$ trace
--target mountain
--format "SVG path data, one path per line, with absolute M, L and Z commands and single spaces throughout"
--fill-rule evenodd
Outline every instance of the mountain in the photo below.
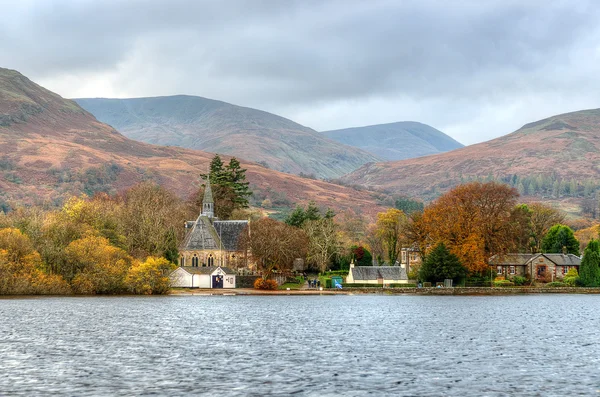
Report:
M 185 199 L 199 186 L 198 175 L 206 171 L 213 154 L 205 152 L 179 148 L 157 146 L 139 142 L 126 138 L 109 125 L 102 123 L 74 102 L 49 91 L 34 83 L 16 71 L 0 68 L 0 200 L 11 203 L 59 203 L 70 195 L 100 192 L 118 192 L 144 180 L 156 181 Z M 239 159 L 247 170 L 247 178 L 261 199 L 268 198 L 283 205 L 314 200 L 320 206 L 333 208 L 338 211 L 350 209 L 356 212 L 372 215 L 383 208 L 376 204 L 372 193 L 279 172 Z
M 528 124 L 513 133 L 490 141 L 435 155 L 400 161 L 369 164 L 342 178 L 345 182 L 396 192 L 400 192 L 429 199 L 457 184 L 473 180 L 495 180 L 508 183 L 518 188 L 522 194 L 546 199 L 568 197 L 583 199 L 592 197 L 595 190 L 600 188 L 600 140 L 600 109 L 562 114 Z
M 215 153 L 232 155 L 254 161 L 283 172 L 298 174 L 312 174 L 321 178 L 335 178 L 352 171 L 365 163 L 381 160 L 374 156 L 354 147 L 342 145 L 311 129 L 279 116 L 259 110 L 237 106 L 224 102 L 193 96 L 178 95 L 174 96 L 127 99 L 74 99 L 79 105 L 96 116 L 101 121 L 111 125 L 129 138 L 148 143 L 203 150 Z
M 322 132 L 325 136 L 341 143 L 359 148 L 385 160 L 401 160 L 449 151 L 463 147 L 463 145 L 444 133 L 428 125 L 417 122 L 406 121 L 400 122 L 328 131 Z

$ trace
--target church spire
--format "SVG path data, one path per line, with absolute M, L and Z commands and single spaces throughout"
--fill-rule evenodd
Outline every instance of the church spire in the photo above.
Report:
M 214 203 L 210 181 L 210 174 L 207 178 L 205 188 L 203 200 L 202 215 L 206 216 L 209 218 L 214 218 Z

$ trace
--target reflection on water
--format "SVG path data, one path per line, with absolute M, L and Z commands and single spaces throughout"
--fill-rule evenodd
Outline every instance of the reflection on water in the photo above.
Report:
M 201 296 L 3 299 L 0 304 L 0 395 L 183 395 L 187 394 L 226 395 L 376 395 L 488 395 L 599 395 L 600 383 L 599 296 L 577 295 L 544 295 L 538 296 L 472 297 L 375 296 Z

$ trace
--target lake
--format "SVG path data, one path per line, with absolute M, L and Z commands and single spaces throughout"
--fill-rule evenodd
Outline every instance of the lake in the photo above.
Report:
M 290 395 L 339 396 L 388 395 L 411 396 L 555 396 L 600 394 L 600 295 L 457 296 L 340 296 L 175 296 L 153 297 L 76 297 L 0 299 L 0 396 L 69 395 L 82 396 L 133 395 L 217 395 L 240 396 Z

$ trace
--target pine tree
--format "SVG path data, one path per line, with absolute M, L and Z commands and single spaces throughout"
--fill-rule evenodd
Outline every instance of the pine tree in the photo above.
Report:
M 582 285 L 588 287 L 596 287 L 600 285 L 600 243 L 596 240 L 592 240 L 585 249 L 583 258 L 579 270 L 579 280 Z
M 248 208 L 248 198 L 253 194 L 249 187 L 249 182 L 246 181 L 246 176 L 245 174 L 247 170 L 242 168 L 240 163 L 234 156 L 230 161 L 226 168 L 226 170 L 229 182 L 235 193 L 236 197 L 235 201 L 238 208 Z
M 443 243 L 439 243 L 426 257 L 419 271 L 419 277 L 421 281 L 434 282 L 439 282 L 448 279 L 453 279 L 455 283 L 459 282 L 466 277 L 467 270 L 461 263 L 457 256 L 456 256 L 449 251 Z
M 172 226 L 166 233 L 164 247 L 163 257 L 172 263 L 178 263 L 179 254 L 177 246 L 177 240 L 175 232 Z
M 575 237 L 572 229 L 566 225 L 558 224 L 551 227 L 548 232 L 544 237 L 542 241 L 542 251 L 545 253 L 563 253 L 563 249 L 566 249 L 566 253 L 570 253 L 575 255 L 579 255 L 579 242 Z

